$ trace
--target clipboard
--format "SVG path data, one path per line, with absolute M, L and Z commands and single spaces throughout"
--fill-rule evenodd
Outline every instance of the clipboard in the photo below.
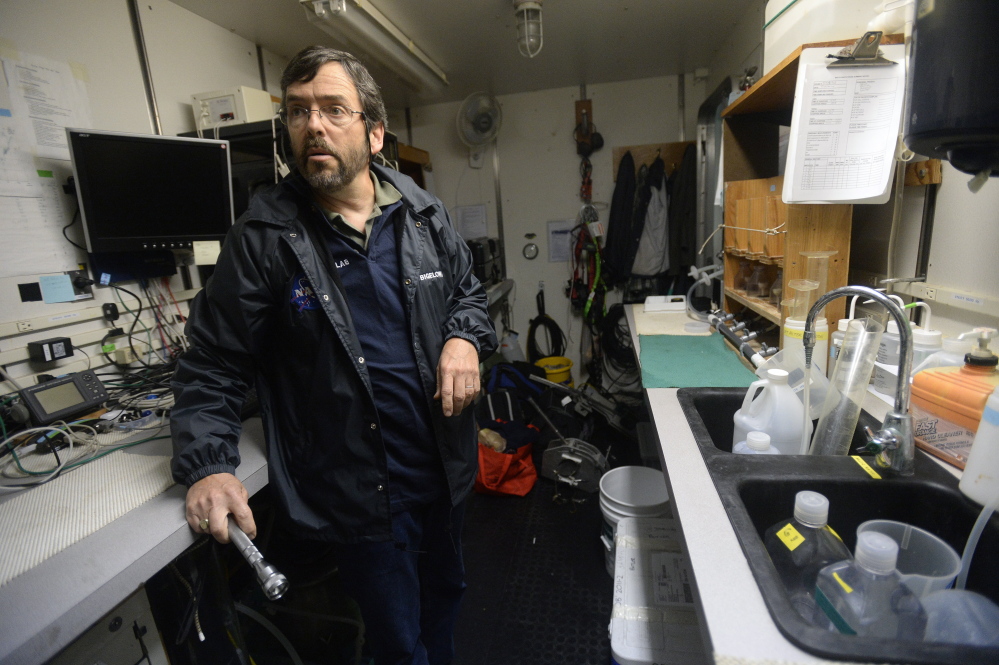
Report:
M 834 62 L 828 63 L 827 68 L 867 66 L 889 66 L 899 64 L 894 61 L 885 58 L 879 48 L 883 35 L 883 31 L 868 31 L 850 47 L 845 47 L 835 55 L 831 54 L 827 57 L 834 58 Z

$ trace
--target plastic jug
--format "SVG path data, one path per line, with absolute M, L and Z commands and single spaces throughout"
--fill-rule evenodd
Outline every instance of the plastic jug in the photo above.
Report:
M 958 488 L 967 496 L 981 505 L 987 505 L 995 496 L 999 495 L 999 388 L 996 388 L 988 399 Z
M 835 532 L 827 525 L 829 502 L 824 495 L 811 491 L 803 491 L 796 494 L 793 517 L 778 522 L 764 532 L 764 544 L 787 592 L 792 604 L 805 619 L 823 627 L 828 625 L 823 612 L 817 608 L 814 598 L 815 584 L 819 571 L 829 564 L 852 558 L 850 552 Z
M 750 431 L 764 431 L 771 437 L 771 445 L 782 454 L 801 454 L 802 429 L 804 421 L 804 406 L 788 384 L 788 371 L 770 368 L 767 372 L 767 378 L 751 383 L 742 406 L 734 415 L 734 430 L 733 445 L 745 440 Z M 811 432 L 811 424 L 809 420 L 809 435 Z
M 854 559 L 830 564 L 820 571 L 816 581 L 815 599 L 819 607 L 841 633 L 892 639 L 922 640 L 926 624 L 926 614 L 917 596 L 904 585 L 896 569 L 898 545 L 892 538 L 872 530 L 858 534 Z
M 972 349 L 972 344 L 970 340 L 955 338 L 943 338 L 941 342 L 942 348 L 931 354 L 922 361 L 917 363 L 915 359 L 915 348 L 914 346 L 913 376 L 920 371 L 937 367 L 955 366 L 959 367 L 964 365 L 964 358 Z

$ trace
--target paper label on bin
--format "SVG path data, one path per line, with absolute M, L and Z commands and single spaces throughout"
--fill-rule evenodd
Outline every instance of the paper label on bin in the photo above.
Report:
M 783 336 L 795 339 L 803 339 L 804 335 L 804 330 L 785 328 Z M 827 329 L 826 331 L 816 331 L 816 341 L 824 341 L 829 339 L 829 333 Z
M 777 532 L 777 536 L 785 545 L 789 550 L 793 551 L 805 541 L 805 538 L 794 527 L 790 522 Z
M 692 581 L 693 577 L 689 570 L 686 558 L 682 554 L 669 552 L 652 552 L 650 556 L 655 602 L 660 606 L 692 607 L 694 602 L 693 597 Z

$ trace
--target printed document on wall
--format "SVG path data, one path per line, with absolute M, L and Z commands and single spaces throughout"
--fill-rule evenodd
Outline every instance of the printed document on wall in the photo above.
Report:
M 11 109 L 14 121 L 18 124 L 19 139 L 24 147 L 30 149 L 37 157 L 65 160 L 70 159 L 65 127 L 90 127 L 89 102 L 84 81 L 85 73 L 80 65 L 75 68 L 67 63 L 54 61 L 38 56 L 22 54 L 19 60 L 3 58 L 3 67 L 10 96 Z
M 866 203 L 883 203 L 888 200 L 905 90 L 904 45 L 883 45 L 881 49 L 885 58 L 898 64 L 883 66 L 828 67 L 830 48 L 805 49 L 800 58 L 782 199 L 787 203 L 843 202 Z

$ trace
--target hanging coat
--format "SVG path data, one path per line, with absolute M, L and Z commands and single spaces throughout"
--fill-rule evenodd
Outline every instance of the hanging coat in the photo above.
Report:
M 697 250 L 697 165 L 696 148 L 692 143 L 685 150 L 681 163 L 669 180 L 669 255 L 669 274 L 674 275 L 685 275 L 691 265 L 695 264 Z
M 632 225 L 636 186 L 636 181 L 634 160 L 629 150 L 622 158 L 618 166 L 617 179 L 612 199 L 607 228 L 607 235 L 603 252 L 603 258 L 605 263 L 607 284 L 612 286 L 626 280 L 630 272 L 632 262 L 629 256 L 632 234 Z
M 650 277 L 665 273 L 670 265 L 668 227 L 668 203 L 667 184 L 665 176 L 665 164 L 661 158 L 657 158 L 649 169 L 644 188 L 648 193 L 648 200 L 641 234 L 631 271 L 634 276 Z

